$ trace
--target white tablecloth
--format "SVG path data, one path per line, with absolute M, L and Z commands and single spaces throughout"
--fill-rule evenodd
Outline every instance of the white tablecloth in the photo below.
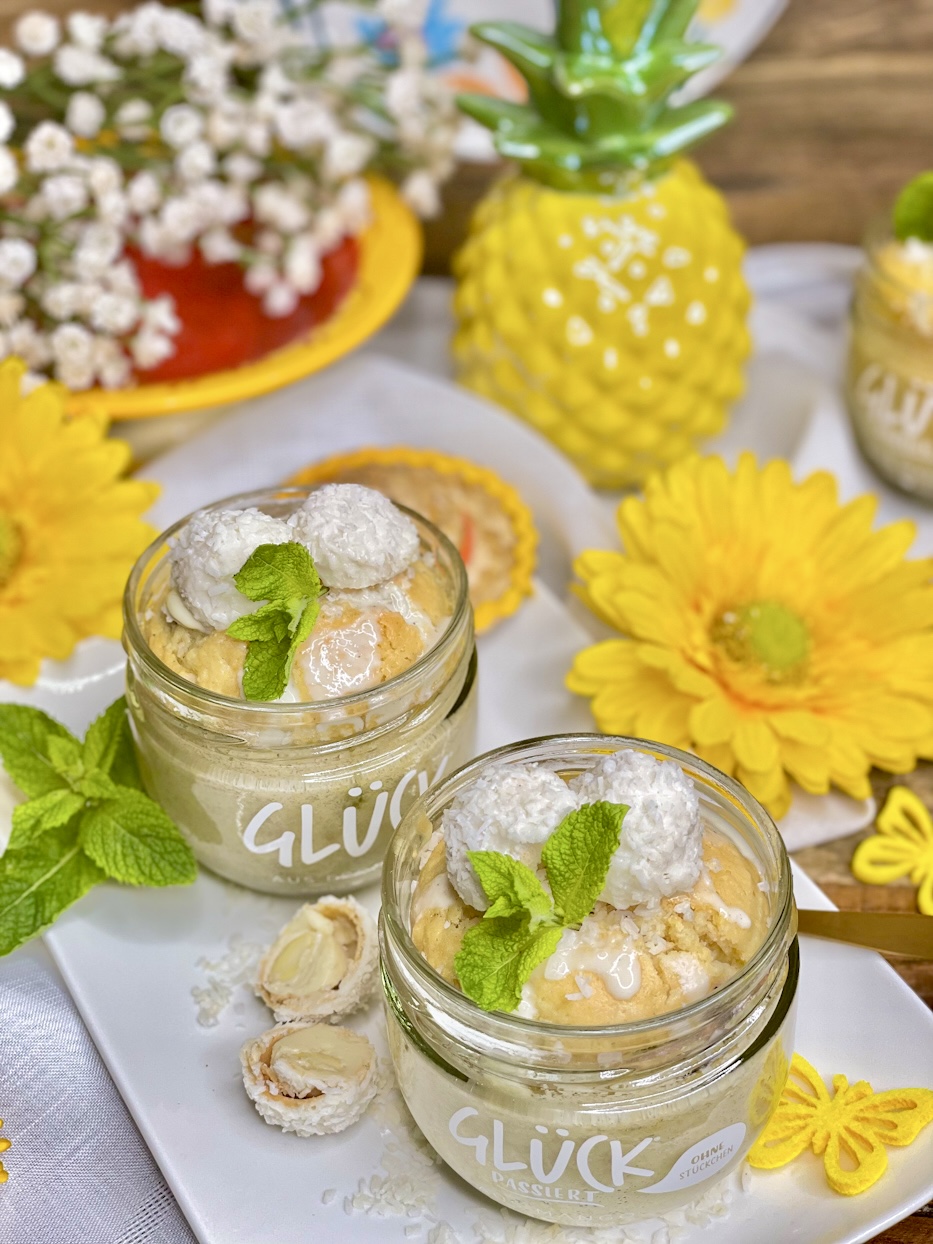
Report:
M 10 1182 L 0 1186 L 0 1241 L 16 1244 L 192 1244 L 194 1238 L 126 1110 L 55 969 L 40 944 L 34 944 L 0 961 L 0 1112 L 13 1147 L 6 1156 Z M 854 452 L 832 391 L 840 377 L 846 309 L 858 253 L 848 248 L 823 246 L 774 246 L 751 252 L 748 272 L 757 296 L 754 321 L 826 386 L 827 402 L 793 410 L 793 394 L 776 394 L 785 442 L 794 419 L 795 462 L 802 468 L 831 464 L 839 475 L 845 496 L 871 487 L 881 494 L 884 514 L 903 512 L 904 501 L 881 487 Z M 428 279 L 418 283 L 406 305 L 370 347 L 434 374 L 448 374 L 449 283 Z M 933 550 L 933 513 L 919 511 L 923 551 Z M 723 443 L 724 452 L 735 451 L 742 436 L 741 425 Z

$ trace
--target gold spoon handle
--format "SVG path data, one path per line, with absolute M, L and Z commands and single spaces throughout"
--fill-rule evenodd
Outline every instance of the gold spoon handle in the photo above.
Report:
M 844 942 L 869 948 L 885 953 L 933 961 L 933 917 L 917 913 L 904 913 L 798 910 L 798 928 L 800 933 Z

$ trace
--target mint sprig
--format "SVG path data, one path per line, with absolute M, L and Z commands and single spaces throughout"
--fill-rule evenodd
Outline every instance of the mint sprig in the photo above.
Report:
M 927 171 L 920 174 L 905 186 L 896 200 L 893 215 L 893 224 L 895 235 L 902 242 L 912 237 L 926 243 L 933 242 L 933 171 Z
M 536 967 L 554 953 L 564 929 L 578 927 L 592 911 L 604 887 L 613 854 L 618 847 L 627 805 L 596 801 L 568 814 L 545 843 L 541 856 L 551 894 L 527 865 L 505 854 L 491 851 L 468 851 L 468 857 L 490 903 L 481 922 L 466 932 L 454 965 L 463 992 L 484 1010 L 512 1012 L 521 1000 L 522 988 Z
M 277 545 L 267 544 L 258 546 L 234 577 L 235 585 L 242 594 L 253 602 L 265 602 L 259 609 L 236 620 L 227 630 L 227 634 L 248 644 L 243 680 L 243 693 L 246 700 L 269 701 L 279 699 L 288 684 L 295 653 L 311 632 L 319 614 L 322 597 L 326 592 L 307 549 L 296 541 Z
M 29 799 L 13 808 L 11 835 L 0 861 L 0 956 L 7 953 L 48 927 L 60 913 L 100 881 L 108 877 L 126 884 L 156 886 L 187 884 L 196 879 L 196 865 L 191 849 L 158 804 L 145 795 L 132 744 L 125 702 L 121 697 L 90 726 L 83 743 L 44 712 L 25 706 L 0 703 L 0 757 L 10 777 Z

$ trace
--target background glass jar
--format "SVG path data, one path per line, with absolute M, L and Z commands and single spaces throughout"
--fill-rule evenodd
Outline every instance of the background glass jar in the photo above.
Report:
M 383 903 L 380 928 L 389 1043 L 402 1094 L 419 1127 L 443 1159 L 475 1188 L 509 1208 L 565 1225 L 598 1226 L 643 1220 L 684 1206 L 740 1162 L 764 1126 L 781 1093 L 793 1044 L 798 967 L 795 914 L 789 865 L 780 835 L 765 810 L 737 783 L 691 755 L 658 744 L 620 737 L 581 735 L 533 739 L 483 756 L 434 788 L 408 812 L 390 846 L 383 874 Z M 765 940 L 748 964 L 715 993 L 676 1012 L 615 1027 L 571 1027 L 483 1011 L 434 971 L 414 946 L 409 933 L 410 902 L 422 855 L 446 804 L 491 764 L 542 762 L 569 778 L 595 764 L 602 755 L 628 747 L 676 762 L 697 784 L 703 825 L 729 837 L 759 867 L 771 906 Z
M 886 480 L 903 490 L 933 501 L 933 249 L 914 242 L 902 243 L 893 238 L 886 222 L 878 222 L 865 239 L 865 263 L 857 278 L 852 314 L 846 385 L 848 405 L 856 437 L 865 457 Z
M 465 568 L 456 550 L 440 531 L 416 514 L 406 511 L 418 527 L 423 551 L 431 556 L 450 603 L 450 620 L 440 640 L 411 667 L 372 690 L 311 703 L 251 703 L 206 691 L 173 671 L 152 652 L 140 627 L 141 616 L 168 580 L 168 547 L 187 519 L 167 530 L 139 559 L 129 579 L 124 600 L 124 643 L 127 653 L 127 696 L 135 742 L 146 787 L 188 838 L 199 861 L 221 876 L 253 889 L 298 896 L 347 891 L 377 879 L 388 840 L 409 806 L 434 782 L 474 754 L 476 658 Z M 279 489 L 236 496 L 207 508 L 258 508 L 277 517 L 291 512 L 308 494 L 309 489 Z

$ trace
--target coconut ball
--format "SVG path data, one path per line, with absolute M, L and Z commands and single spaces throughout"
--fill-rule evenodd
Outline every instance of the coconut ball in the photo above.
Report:
M 699 813 L 699 797 L 692 781 L 677 764 L 628 749 L 600 759 L 592 769 L 573 778 L 569 785 L 580 805 L 602 801 L 629 805 L 622 824 L 620 845 L 612 858 L 601 900 L 622 909 L 643 905 L 656 906 L 662 898 L 692 889 L 700 876 L 703 834 Z
M 535 870 L 539 865 L 543 845 L 567 814 L 575 810 L 577 799 L 562 779 L 549 769 L 534 764 L 508 765 L 503 764 L 490 769 L 456 796 L 442 814 L 441 827 L 446 845 L 447 868 L 450 881 L 465 903 L 480 911 L 488 908 L 488 901 L 466 853 L 475 850 L 496 851 L 522 861 Z
M 420 545 L 418 531 L 414 523 L 380 492 L 355 484 L 329 484 L 314 491 L 289 520 L 293 536 L 308 548 L 323 583 L 332 588 L 359 589 L 371 587 L 393 578 L 409 566 L 417 557 Z
M 225 630 L 239 617 L 256 611 L 260 606 L 240 593 L 232 579 L 260 544 L 284 544 L 295 538 L 286 522 L 252 507 L 241 510 L 207 510 L 196 513 L 178 535 L 170 553 L 173 586 L 195 621 L 207 630 Z

